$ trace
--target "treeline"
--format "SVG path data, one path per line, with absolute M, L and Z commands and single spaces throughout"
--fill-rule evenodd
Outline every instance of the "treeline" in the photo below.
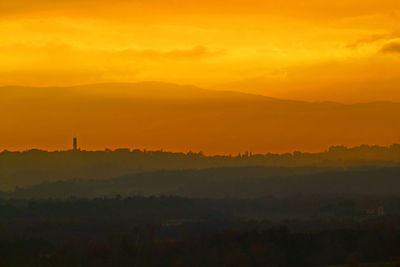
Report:
M 313 195 L 284 198 L 204 200 L 187 199 L 176 197 L 154 197 L 106 198 L 90 200 L 80 199 L 72 199 L 64 201 L 46 200 L 2 200 L 0 206 L 2 217 L 0 224 L 0 266 L 314 266 L 344 264 L 357 267 L 358 262 L 394 262 L 400 255 L 400 197 L 387 198 L 328 196 L 317 196 Z M 286 213 L 283 218 L 294 218 L 299 211 L 303 214 L 303 218 L 292 219 L 268 220 L 270 213 Z M 369 209 L 384 206 L 386 215 L 368 215 L 363 212 L 365 208 Z
M 126 196 L 176 195 L 192 198 L 224 198 L 228 197 L 249 198 L 254 198 L 266 196 L 284 196 L 296 194 L 342 194 L 349 195 L 354 194 L 383 196 L 400 194 L 400 167 L 361 167 L 342 170 L 337 169 L 312 167 L 296 168 L 248 167 L 235 167 L 231 168 L 219 168 L 198 170 L 157 171 L 131 174 L 111 179 L 95 179 L 87 180 L 81 179 L 53 182 L 46 182 L 32 187 L 20 188 L 8 193 L 0 193 L 0 197 L 25 199 L 36 198 L 56 198 L 63 199 L 71 197 L 88 198 L 108 197 L 117 195 Z
M 63 232 L 78 236 L 90 234 L 103 236 L 102 231 L 126 230 L 141 221 L 151 222 L 157 225 L 194 225 L 214 222 L 242 220 L 265 220 L 276 221 L 293 218 L 302 219 L 314 219 L 320 223 L 304 225 L 290 224 L 290 229 L 298 231 L 313 230 L 321 230 L 334 227 L 331 222 L 348 218 L 354 221 L 349 226 L 358 220 L 380 217 L 384 215 L 393 216 L 400 216 L 400 197 L 381 197 L 326 195 L 295 195 L 281 198 L 268 197 L 253 199 L 236 199 L 232 198 L 220 199 L 193 199 L 171 196 L 149 197 L 131 197 L 123 198 L 119 196 L 110 198 L 54 200 L 50 199 L 22 200 L 0 200 L 0 212 L 1 216 L 0 227 L 2 231 L 2 237 L 13 237 L 23 234 L 30 234 L 38 237 L 51 236 L 59 236 L 52 241 L 63 240 Z
M 130 232 L 111 236 L 105 241 L 98 241 L 86 238 L 73 238 L 58 247 L 44 240 L 38 239 L 21 238 L 10 241 L 0 240 L 0 262 L 1 266 L 103 266 L 297 266 L 317 266 L 339 264 L 347 264 L 344 266 L 360 266 L 359 262 L 367 263 L 388 262 L 393 262 L 384 266 L 398 266 L 399 262 L 396 258 L 400 257 L 400 231 L 383 225 L 367 229 L 349 229 L 331 230 L 313 233 L 296 233 L 290 232 L 285 228 L 273 228 L 268 230 L 243 232 L 231 230 L 227 230 L 213 234 L 202 233 L 179 240 L 170 239 L 159 240 L 154 238 L 153 229 L 150 224 L 145 230 L 134 230 Z
M 123 149 L 99 151 L 57 151 L 51 152 L 39 150 L 32 150 L 20 152 L 4 151 L 0 153 L 0 190 L 11 190 L 18 186 L 30 186 L 46 181 L 57 181 L 77 178 L 82 179 L 96 179 L 111 178 L 132 173 L 161 170 L 201 169 L 223 167 L 261 166 L 268 167 L 299 167 L 308 166 L 331 167 L 347 167 L 371 165 L 376 166 L 395 166 L 400 162 L 400 145 L 394 144 L 389 147 L 371 146 L 364 145 L 352 148 L 348 148 L 341 146 L 335 146 L 322 153 L 306 153 L 298 152 L 282 154 L 253 154 L 249 152 L 236 155 L 206 156 L 202 153 L 174 153 L 161 151 L 152 151 Z

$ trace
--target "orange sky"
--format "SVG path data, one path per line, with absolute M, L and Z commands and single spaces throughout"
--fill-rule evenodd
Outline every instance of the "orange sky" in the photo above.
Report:
M 167 112 L 156 107 L 141 117 L 141 130 L 134 123 L 143 110 L 125 107 L 126 91 L 109 88 L 100 94 L 95 106 L 91 101 L 92 91 L 75 92 L 75 96 L 56 105 L 52 98 L 63 90 L 54 87 L 88 84 L 152 81 L 193 85 L 206 89 L 238 91 L 279 98 L 315 102 L 332 101 L 350 104 L 365 102 L 387 101 L 400 102 L 400 0 L 283 0 L 277 1 L 255 0 L 112 0 L 1 0 L 0 5 L 0 86 L 16 85 L 53 88 L 46 90 L 25 89 L 14 92 L 9 88 L 0 90 L 1 114 L 0 149 L 23 149 L 38 147 L 49 149 L 69 148 L 72 135 L 77 134 L 83 138 L 86 148 L 95 149 L 126 146 L 157 149 L 161 147 L 173 151 L 202 150 L 207 153 L 232 153 L 245 150 L 282 152 L 295 150 L 322 151 L 330 145 L 341 144 L 352 146 L 364 143 L 386 145 L 399 141 L 400 107 L 373 107 L 348 115 L 344 110 L 353 110 L 351 106 L 345 106 L 336 113 L 326 112 L 329 118 L 311 117 L 304 121 L 279 105 L 280 118 L 271 116 L 277 111 L 259 107 L 262 112 L 245 111 L 233 105 L 227 114 L 224 107 L 215 107 L 211 110 L 202 110 L 210 105 L 204 102 L 197 111 L 187 107 Z M 162 95 L 175 108 L 174 98 L 184 93 L 174 91 L 173 96 Z M 81 111 L 73 110 L 74 97 L 80 98 Z M 103 99 L 120 99 L 110 107 Z M 195 125 L 192 115 L 202 123 Z M 301 116 L 303 111 L 291 106 Z M 97 114 L 107 114 L 103 119 Z M 235 137 L 227 138 L 234 131 Z M 191 130 L 186 126 L 192 122 Z M 329 106 L 321 111 L 331 110 Z M 264 124 L 257 124 L 256 118 Z
M 11 0 L 0 1 L 0 85 L 61 86 L 105 82 L 133 82 L 151 80 L 197 85 L 202 87 L 243 91 L 284 98 L 314 101 L 337 101 L 349 103 L 382 100 L 400 101 L 400 2 L 396 0 L 310 0 L 306 1 L 290 0 L 273 1 L 257 0 L 212 1 L 176 0 L 57 0 Z

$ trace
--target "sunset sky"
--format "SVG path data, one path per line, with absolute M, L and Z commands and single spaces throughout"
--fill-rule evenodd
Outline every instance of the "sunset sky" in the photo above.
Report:
M 34 0 L 0 1 L 0 85 L 61 86 L 108 82 L 158 81 L 196 85 L 204 88 L 243 91 L 281 98 L 312 101 L 336 101 L 346 103 L 381 101 L 400 101 L 400 0 L 310 0 L 306 1 L 292 0 L 271 1 L 255 0 L 187 1 L 169 0 Z
M 276 1 L 254 0 L 184 0 L 1 0 L 0 5 L 0 111 L 0 149 L 19 149 L 42 148 L 47 149 L 70 148 L 72 136 L 78 135 L 84 148 L 93 149 L 132 147 L 155 149 L 163 148 L 173 151 L 203 151 L 207 153 L 234 153 L 248 150 L 257 152 L 322 151 L 332 145 L 356 146 L 361 144 L 386 145 L 400 142 L 400 104 L 376 103 L 381 101 L 400 102 L 400 0 L 284 0 Z M 313 102 L 309 104 L 293 102 L 285 102 L 220 92 L 218 90 L 244 92 L 282 99 Z M 113 85 L 109 83 L 137 83 L 130 85 Z M 70 87 L 90 84 L 104 84 L 96 86 Z M 373 104 L 353 106 L 349 105 L 368 102 Z M 193 86 L 212 91 L 197 91 Z M 164 83 L 140 84 L 147 81 Z M 20 90 L 9 86 L 24 86 Z M 346 105 L 333 104 L 328 102 L 338 102 Z

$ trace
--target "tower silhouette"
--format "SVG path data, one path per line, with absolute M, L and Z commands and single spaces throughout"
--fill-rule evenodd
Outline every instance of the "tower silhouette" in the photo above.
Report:
M 73 151 L 78 151 L 79 150 L 77 146 L 77 139 L 75 136 L 73 139 Z

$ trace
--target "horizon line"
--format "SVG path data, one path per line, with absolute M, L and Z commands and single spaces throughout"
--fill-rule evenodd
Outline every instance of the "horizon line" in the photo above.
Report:
M 10 150 L 6 149 L 0 150 L 0 153 L 21 153 L 35 151 L 46 152 L 50 153 L 55 152 L 118 152 L 118 150 L 122 150 L 129 151 L 129 153 L 136 151 L 145 152 L 156 152 L 176 154 L 183 154 L 187 155 L 192 154 L 201 155 L 206 157 L 219 156 L 232 156 L 245 155 L 249 156 L 262 155 L 266 155 L 270 154 L 275 155 L 286 155 L 288 154 L 293 155 L 297 153 L 306 154 L 313 154 L 328 153 L 331 149 L 338 148 L 343 148 L 349 150 L 365 147 L 372 148 L 384 148 L 389 149 L 395 146 L 399 146 L 400 149 L 400 143 L 393 143 L 387 146 L 383 145 L 378 145 L 362 144 L 354 146 L 336 145 L 331 145 L 326 149 L 322 151 L 314 152 L 306 151 L 294 150 L 290 152 L 272 152 L 258 153 L 250 151 L 240 151 L 235 154 L 230 153 L 228 154 L 224 153 L 216 154 L 207 154 L 202 151 L 198 151 L 198 152 L 190 150 L 186 152 L 180 151 L 173 151 L 165 150 L 162 148 L 155 150 L 143 148 L 138 148 L 122 147 L 111 149 L 106 147 L 102 150 L 98 149 L 92 150 L 81 149 L 80 147 L 75 151 L 73 147 L 69 149 L 49 150 L 37 148 L 32 148 L 24 150 Z
M 76 88 L 88 86 L 105 85 L 129 85 L 152 84 L 157 84 L 172 85 L 182 87 L 192 87 L 201 90 L 215 92 L 225 92 L 256 96 L 277 100 L 286 101 L 296 102 L 300 103 L 321 104 L 335 104 L 349 106 L 353 105 L 374 104 L 380 103 L 395 104 L 400 104 L 400 102 L 391 101 L 391 100 L 370 101 L 347 103 L 336 101 L 327 100 L 319 101 L 299 100 L 287 98 L 283 98 L 275 97 L 257 93 L 251 93 L 242 91 L 230 90 L 224 90 L 205 88 L 204 87 L 192 84 L 182 83 L 169 82 L 153 80 L 142 80 L 144 81 L 124 82 L 108 82 L 90 83 L 86 83 L 71 85 L 53 85 L 45 86 L 23 85 L 17 85 L 13 84 L 7 85 L 0 85 L 0 89 L 5 88 L 30 88 L 34 89 L 47 88 L 45 89 L 53 88 L 57 88 L 61 89 L 66 88 Z

